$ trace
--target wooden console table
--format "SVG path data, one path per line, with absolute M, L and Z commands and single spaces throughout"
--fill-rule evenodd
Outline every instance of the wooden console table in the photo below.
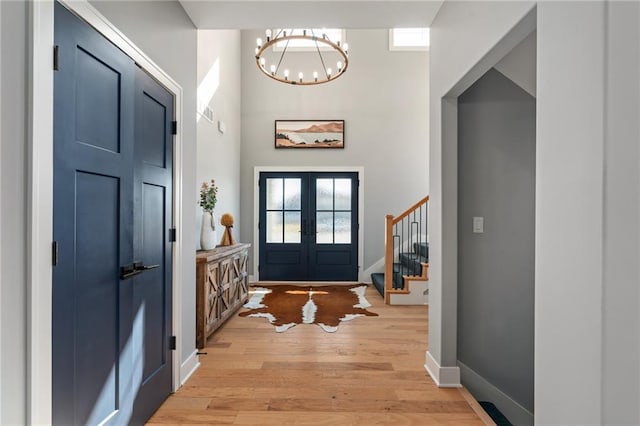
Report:
M 196 255 L 197 280 L 196 285 L 196 330 L 197 348 L 203 348 L 206 343 L 206 339 L 230 316 L 246 302 L 248 293 L 248 286 L 247 263 L 250 244 L 241 243 L 230 246 L 220 247 L 204 251 L 198 251 Z

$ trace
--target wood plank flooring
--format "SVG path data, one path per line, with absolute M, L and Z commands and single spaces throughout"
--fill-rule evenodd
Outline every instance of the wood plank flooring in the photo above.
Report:
M 277 333 L 265 318 L 241 318 L 235 315 L 210 338 L 200 358 L 201 366 L 182 388 L 168 399 L 149 421 L 151 425 L 174 424 L 294 425 L 484 425 L 458 389 L 439 389 L 424 370 L 425 354 L 427 347 L 427 306 L 386 306 L 376 290 L 370 287 L 365 295 L 373 306 L 369 310 L 378 313 L 379 317 L 359 317 L 341 324 L 336 333 L 326 333 L 314 324 L 301 324 L 283 333 Z

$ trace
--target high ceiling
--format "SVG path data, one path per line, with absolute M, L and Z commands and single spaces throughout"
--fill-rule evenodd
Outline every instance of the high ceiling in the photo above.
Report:
M 309 28 L 382 28 L 405 27 L 425 27 L 431 24 L 444 0 L 373 1 L 365 0 L 338 1 L 334 0 L 308 0 L 286 1 L 256 0 L 178 0 L 197 28 L 202 29 L 257 29 L 286 27 Z

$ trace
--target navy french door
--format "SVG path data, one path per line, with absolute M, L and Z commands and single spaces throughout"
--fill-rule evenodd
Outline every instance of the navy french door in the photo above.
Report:
M 351 172 L 264 172 L 260 174 L 259 209 L 259 276 L 261 281 L 358 281 L 358 174 Z
M 143 424 L 172 390 L 172 354 L 170 346 L 172 311 L 172 248 L 169 236 L 172 220 L 173 97 L 120 50 L 57 2 L 55 8 L 55 43 L 58 47 L 58 68 L 54 76 L 54 236 L 57 252 L 53 275 L 53 314 L 52 319 L 53 353 L 52 416 L 54 424 Z

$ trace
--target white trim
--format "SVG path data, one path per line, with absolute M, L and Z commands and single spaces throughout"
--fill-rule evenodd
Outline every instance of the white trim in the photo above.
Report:
M 436 359 L 435 359 L 428 350 L 426 353 L 426 359 L 425 368 L 438 387 L 449 388 L 458 388 L 462 387 L 460 383 L 460 371 L 459 367 L 441 367 Z
M 180 386 L 184 385 L 186 382 L 200 366 L 200 364 L 197 350 L 194 350 L 190 355 L 180 366 L 180 378 L 181 376 Z
M 31 123 L 30 147 L 29 220 L 28 239 L 30 258 L 28 266 L 28 288 L 30 292 L 28 322 L 28 350 L 29 370 L 27 380 L 29 398 L 27 402 L 28 423 L 51 424 L 51 341 L 52 337 L 50 324 L 52 299 L 51 288 L 51 257 L 53 186 L 53 78 L 51 50 L 54 44 L 53 26 L 54 18 L 53 0 L 31 1 L 31 23 L 32 45 L 30 75 L 31 88 L 30 111 Z M 181 86 L 148 57 L 130 40 L 85 0 L 60 0 L 64 5 L 92 26 L 129 56 L 175 96 L 175 117 L 179 124 L 174 146 L 174 222 L 178 230 L 173 252 L 173 328 L 178 342 L 172 365 L 174 391 L 180 387 L 182 376 L 180 366 L 181 354 L 183 243 L 184 217 L 182 213 L 183 139 L 182 127 L 183 115 L 183 92 Z
M 28 255 L 27 266 L 28 311 L 27 318 L 27 424 L 51 424 L 52 399 L 51 397 L 52 355 L 51 317 L 52 313 L 52 284 L 51 247 L 53 231 L 53 64 L 52 56 L 53 36 L 53 0 L 30 2 L 30 28 L 29 107 L 28 117 L 29 123 L 28 150 L 27 159 L 28 163 L 27 250 Z
M 2 145 L 2 121 L 1 117 L 3 116 L 2 111 L 2 101 L 1 103 L 2 95 L 2 55 L 0 55 L 0 148 Z M 0 327 L 0 369 L 2 365 L 2 359 L 3 347 L 2 343 L 4 339 L 1 324 Z M 2 229 L 3 225 L 2 216 L 2 197 L 0 197 L 0 235 L 5 235 Z M 2 256 L 0 256 L 0 283 L 2 280 Z M 0 386 L 0 411 L 2 408 L 2 386 Z M 1 153 L 0 156 L 0 176 L 2 176 L 2 168 Z M 0 4 L 0 27 L 2 20 L 2 8 Z M 0 49 L 2 45 L 2 32 L 0 28 Z M 0 290 L 0 310 L 2 307 L 2 299 L 1 295 L 2 293 Z M 2 417 L 0 414 L 0 424 L 2 421 Z
M 360 166 L 349 167 L 335 166 L 307 166 L 303 167 L 277 166 L 255 166 L 253 185 L 254 191 L 253 242 L 253 276 L 258 282 L 260 278 L 258 269 L 259 251 L 259 234 L 258 230 L 259 212 L 259 188 L 258 184 L 261 172 L 353 172 L 358 173 L 359 182 L 358 199 L 358 219 L 359 223 L 358 240 L 358 281 L 362 283 L 363 275 L 364 251 L 364 194 L 365 190 L 364 185 L 364 167 Z

